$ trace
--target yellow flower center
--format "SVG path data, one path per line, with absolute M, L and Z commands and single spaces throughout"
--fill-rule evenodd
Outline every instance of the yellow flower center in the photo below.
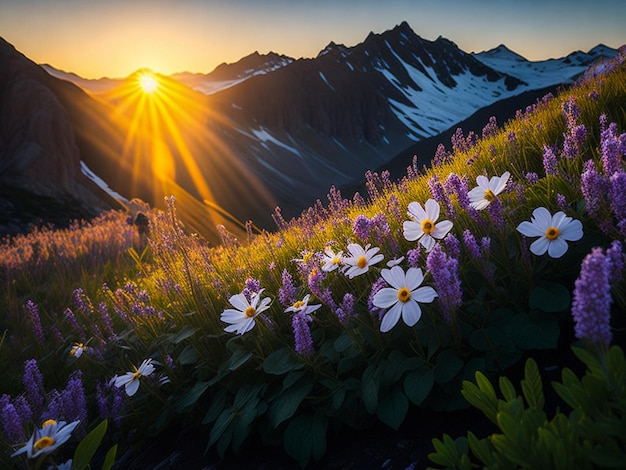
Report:
M 81 343 L 74 343 L 74 345 L 72 349 L 70 351 L 70 355 L 74 356 L 78 351 L 79 350 L 84 348 L 83 344 Z
M 342 261 L 341 260 L 339 256 L 335 256 L 332 260 L 332 264 L 338 264 Z
M 435 224 L 429 219 L 424 219 L 421 223 L 422 231 L 427 234 L 428 234 L 432 233 L 435 227 Z
M 410 300 L 411 296 L 411 292 L 405 287 L 399 289 L 397 294 L 398 298 L 398 300 L 404 303 Z
M 142 374 L 138 369 L 133 366 L 133 367 L 135 370 L 131 379 L 131 381 L 138 380 L 142 375 Z
M 365 256 L 360 256 L 358 260 L 357 261 L 357 266 L 362 269 L 366 267 L 367 265 L 367 260 Z
M 305 303 L 299 300 L 293 304 L 293 308 L 296 309 L 297 309 L 301 308 L 304 304 Z
M 559 229 L 555 227 L 551 227 L 546 230 L 545 235 L 548 240 L 553 240 L 557 239 L 560 233 Z
M 39 439 L 34 443 L 33 448 L 36 451 L 52 446 L 55 442 L 54 438 L 53 438 L 49 436 L 44 436 Z
M 493 193 L 490 189 L 486 189 L 484 195 L 484 199 L 489 202 L 491 202 L 495 199 L 495 195 Z
M 57 421 L 53 419 L 49 419 L 42 423 L 42 429 L 49 425 L 52 425 L 57 424 Z
M 251 318 L 255 316 L 256 312 L 255 308 L 251 306 L 248 306 L 245 310 L 245 315 L 249 318 Z

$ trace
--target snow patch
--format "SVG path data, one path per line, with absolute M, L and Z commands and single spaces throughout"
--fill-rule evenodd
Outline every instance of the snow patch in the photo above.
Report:
M 81 172 L 92 181 L 99 187 L 108 194 L 115 199 L 127 202 L 129 201 L 121 195 L 110 188 L 107 183 L 98 176 L 91 170 L 87 166 L 84 161 L 81 161 Z

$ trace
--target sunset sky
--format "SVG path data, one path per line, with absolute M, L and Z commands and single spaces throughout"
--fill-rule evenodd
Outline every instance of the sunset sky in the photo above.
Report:
M 144 66 L 165 74 L 186 71 L 207 73 L 223 62 L 234 62 L 255 51 L 266 53 L 272 51 L 296 58 L 313 57 L 331 41 L 351 46 L 361 43 L 370 31 L 381 33 L 406 20 L 416 33 L 426 39 L 433 40 L 440 35 L 451 40 L 467 52 L 487 50 L 502 43 L 530 60 L 561 57 L 575 50 L 588 50 L 601 42 L 615 48 L 626 43 L 626 0 L 573 1 L 569 0 L 361 0 L 270 0 L 266 1 L 238 0 L 0 0 L 0 36 L 36 63 L 48 63 L 59 69 L 76 73 L 84 78 L 123 77 Z

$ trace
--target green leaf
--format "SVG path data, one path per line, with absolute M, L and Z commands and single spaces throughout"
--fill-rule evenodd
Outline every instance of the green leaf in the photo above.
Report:
M 543 391 L 543 386 L 540 374 L 536 363 L 533 358 L 528 358 L 525 364 L 525 377 L 521 382 L 521 386 L 524 397 L 529 407 L 534 408 L 542 411 L 545 403 Z
M 266 373 L 276 375 L 281 375 L 296 369 L 302 368 L 304 364 L 294 364 L 290 359 L 290 353 L 289 349 L 285 347 L 278 350 L 269 355 L 263 362 L 263 371 Z
M 616 468 L 623 469 L 626 461 L 626 454 L 617 448 L 604 445 L 597 445 L 591 450 L 590 457 L 591 461 L 599 468 L 607 469 L 610 468 Z
M 102 466 L 102 470 L 110 470 L 114 464 L 115 462 L 117 451 L 118 445 L 116 444 L 110 448 L 105 457 L 105 459 Z
M 202 419 L 202 424 L 208 424 L 216 420 L 219 415 L 222 411 L 226 403 L 227 389 L 222 387 L 217 393 L 211 400 L 211 404 L 203 420 Z
M 570 291 L 560 283 L 542 282 L 533 289 L 530 296 L 530 309 L 537 309 L 547 313 L 554 313 L 567 310 L 570 304 Z
M 210 431 L 208 446 L 209 447 L 218 441 L 226 431 L 229 426 L 235 417 L 235 412 L 230 408 L 224 409 L 218 417 Z
M 173 338 L 172 343 L 174 344 L 178 344 L 191 336 L 195 333 L 195 329 L 188 325 L 185 325 L 177 335 Z
M 404 391 L 407 396 L 414 404 L 419 406 L 429 395 L 434 385 L 434 375 L 432 369 L 424 367 L 416 371 L 408 373 L 403 381 Z
M 508 336 L 502 329 L 492 326 L 473 331 L 469 338 L 469 342 L 472 347 L 480 351 L 489 351 L 496 348 L 499 345 L 508 341 Z
M 284 447 L 287 453 L 298 461 L 301 467 L 306 467 L 312 459 L 317 461 L 323 456 L 326 451 L 327 418 L 321 414 L 313 415 L 301 415 L 296 417 L 287 427 L 284 434 Z
M 237 349 L 231 356 L 228 361 L 229 365 L 229 370 L 234 371 L 247 362 L 253 355 L 251 352 L 244 351 L 243 349 Z
M 174 410 L 178 413 L 185 413 L 189 411 L 196 403 L 209 386 L 209 382 L 202 381 L 195 384 L 186 392 L 177 399 L 174 403 Z
M 511 401 L 517 397 L 517 393 L 513 385 L 509 379 L 502 375 L 499 379 L 499 386 L 503 396 L 506 401 Z
M 333 342 L 334 349 L 339 352 L 343 352 L 349 348 L 353 343 L 352 337 L 350 335 L 346 330 Z
M 189 344 L 183 350 L 179 355 L 178 360 L 181 365 L 187 365 L 196 363 L 200 358 L 193 345 Z
M 382 398 L 378 405 L 377 412 L 378 418 L 384 423 L 396 430 L 397 430 L 404 420 L 409 407 L 409 403 L 407 398 L 404 394 L 399 386 L 394 386 L 387 395 Z
M 495 395 L 495 391 L 484 375 L 479 370 L 475 374 L 477 382 L 486 390 L 481 389 L 475 384 L 469 381 L 463 381 L 463 385 L 461 393 L 464 398 L 473 406 L 483 412 L 490 421 L 497 424 L 497 411 L 498 413 L 497 398 Z
M 436 367 L 434 369 L 434 378 L 436 383 L 445 383 L 450 381 L 457 375 L 464 365 L 463 361 L 455 355 L 453 351 L 448 349 L 441 352 L 437 357 Z
M 532 349 L 545 349 L 556 348 L 559 335 L 559 329 L 558 320 L 556 316 L 538 311 L 533 311 L 528 314 L 520 314 L 513 317 L 507 329 L 514 342 L 519 348 L 527 350 Z
M 279 397 L 270 405 L 269 414 L 269 418 L 271 423 L 275 428 L 283 422 L 293 416 L 300 404 L 311 390 L 313 387 L 313 383 L 307 379 L 303 379 L 298 382 L 289 388 L 283 391 Z
M 470 431 L 468 431 L 468 441 L 469 447 L 473 455 L 477 457 L 480 461 L 488 467 L 494 460 L 493 454 L 487 439 L 479 439 Z
M 378 405 L 378 396 L 380 381 L 377 368 L 373 365 L 371 365 L 364 371 L 361 382 L 361 396 L 368 413 L 372 414 L 375 412 Z
M 72 462 L 72 470 L 82 470 L 87 467 L 101 443 L 107 429 L 108 421 L 105 419 L 88 434 L 78 445 L 75 451 Z

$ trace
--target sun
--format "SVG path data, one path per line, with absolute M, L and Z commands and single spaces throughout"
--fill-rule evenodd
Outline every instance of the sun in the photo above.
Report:
M 154 75 L 148 74 L 142 74 L 139 78 L 139 84 L 142 90 L 146 93 L 152 93 L 156 91 L 159 85 L 157 80 Z

